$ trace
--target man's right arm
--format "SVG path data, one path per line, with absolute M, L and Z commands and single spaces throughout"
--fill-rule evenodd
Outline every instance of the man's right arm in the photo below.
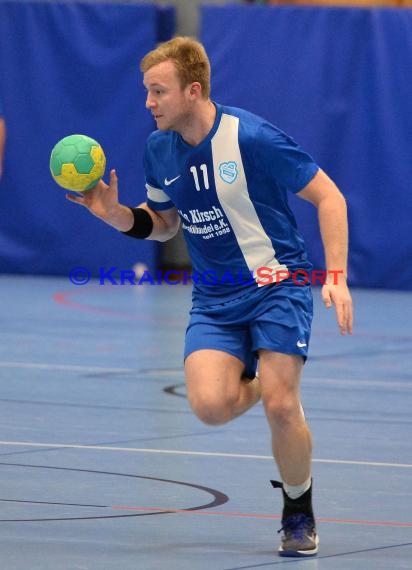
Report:
M 180 219 L 175 207 L 164 211 L 155 211 L 149 207 L 146 203 L 142 203 L 137 207 L 144 209 L 151 216 L 153 223 L 153 229 L 147 239 L 154 240 L 162 242 L 167 241 L 175 236 L 180 226 Z

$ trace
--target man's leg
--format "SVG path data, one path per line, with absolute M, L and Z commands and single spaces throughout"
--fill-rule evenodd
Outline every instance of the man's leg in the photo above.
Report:
M 272 449 L 283 481 L 290 485 L 300 485 L 310 477 L 311 471 L 311 462 L 312 444 L 310 432 L 304 416 L 300 401 L 300 379 L 303 362 L 302 357 L 264 350 L 260 351 L 259 374 L 261 384 L 262 400 L 270 427 L 272 435 Z
M 302 357 L 295 355 L 288 355 L 265 350 L 260 350 L 259 372 L 262 400 L 272 435 L 272 449 L 283 483 L 284 508 L 282 515 L 282 524 L 284 533 L 279 554 L 287 556 L 309 556 L 316 554 L 318 541 L 315 529 L 311 497 L 311 480 L 312 438 L 303 411 L 300 400 L 300 379 L 303 363 Z
M 223 351 L 207 349 L 193 351 L 185 360 L 185 370 L 188 400 L 196 416 L 205 423 L 209 425 L 221 425 L 242 414 L 255 404 L 260 398 L 260 388 L 257 378 L 249 382 L 245 382 L 241 379 L 244 368 L 243 362 L 237 358 Z

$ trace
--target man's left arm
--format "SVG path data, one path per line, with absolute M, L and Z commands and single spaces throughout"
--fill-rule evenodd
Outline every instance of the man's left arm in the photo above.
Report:
M 331 179 L 327 176 L 325 172 L 320 169 L 313 179 L 297 195 L 313 204 L 318 209 L 318 218 L 324 249 L 327 275 L 325 283 L 322 288 L 322 298 L 327 309 L 334 305 L 341 334 L 352 333 L 353 325 L 353 310 L 351 296 L 347 284 L 348 233 L 347 211 L 345 198 Z

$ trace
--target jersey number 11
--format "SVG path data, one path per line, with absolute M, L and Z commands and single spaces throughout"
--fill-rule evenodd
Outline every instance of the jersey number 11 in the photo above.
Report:
M 209 179 L 208 175 L 207 166 L 206 164 L 201 164 L 200 166 L 200 170 L 203 176 L 203 183 L 204 189 L 208 190 L 209 188 Z M 201 186 L 200 186 L 198 169 L 195 165 L 190 167 L 190 172 L 192 173 L 194 180 L 196 190 L 199 191 L 201 190 Z

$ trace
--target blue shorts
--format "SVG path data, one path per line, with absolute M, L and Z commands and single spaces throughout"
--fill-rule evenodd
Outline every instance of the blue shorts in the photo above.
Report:
M 259 349 L 265 349 L 280 353 L 301 355 L 306 361 L 308 349 L 313 311 L 312 293 L 310 285 L 297 285 L 291 281 L 286 280 L 278 284 L 267 285 L 243 296 L 225 303 L 204 307 L 193 307 L 190 313 L 190 318 L 186 333 L 184 358 L 196 350 L 211 349 L 223 351 L 240 359 L 245 365 L 244 375 L 251 378 L 255 375 Z

